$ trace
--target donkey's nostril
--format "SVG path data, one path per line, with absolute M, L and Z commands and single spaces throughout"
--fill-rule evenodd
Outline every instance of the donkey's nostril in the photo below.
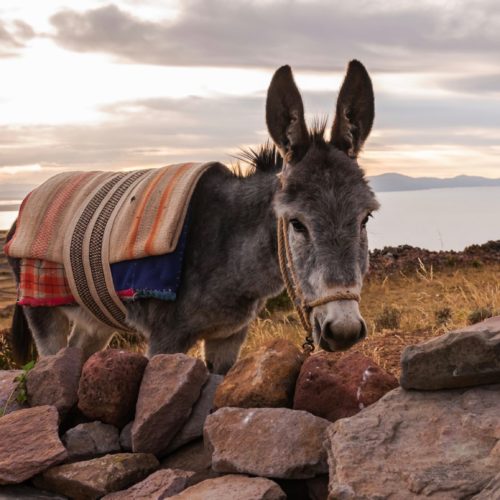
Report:
M 346 350 L 366 336 L 366 326 L 363 320 L 348 324 L 337 324 L 331 321 L 327 321 L 323 324 L 322 331 L 322 339 L 324 342 L 320 343 L 324 349 L 324 344 L 328 343 L 330 348 L 329 350 Z

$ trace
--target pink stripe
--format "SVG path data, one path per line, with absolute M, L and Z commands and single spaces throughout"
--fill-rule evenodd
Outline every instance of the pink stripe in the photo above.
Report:
M 75 301 L 73 296 L 68 296 L 70 297 L 66 297 L 47 299 L 38 299 L 30 297 L 26 297 L 19 300 L 18 304 L 22 306 L 56 306 L 70 304 L 74 303 Z
M 46 252 L 53 238 L 54 232 L 62 230 L 57 223 L 63 209 L 71 197 L 84 181 L 95 174 L 91 172 L 82 173 L 69 181 L 56 195 L 50 204 L 46 213 L 38 229 L 37 235 L 34 239 L 30 254 L 32 257 L 42 259 L 46 258 Z

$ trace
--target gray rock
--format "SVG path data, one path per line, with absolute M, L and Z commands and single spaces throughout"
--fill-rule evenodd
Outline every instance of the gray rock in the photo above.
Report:
M 23 409 L 9 414 L 0 419 L 0 484 L 20 483 L 28 479 L 51 466 L 67 459 L 67 453 L 58 436 L 58 425 L 59 415 L 57 409 L 53 406 L 40 406 L 33 408 Z
M 179 494 L 172 497 L 172 499 L 183 500 L 206 500 L 210 499 L 223 500 L 285 500 L 286 496 L 279 486 L 271 480 L 259 477 L 253 478 L 240 475 L 226 475 L 213 479 L 209 479 L 190 487 Z
M 259 476 L 287 479 L 303 479 L 327 472 L 326 452 L 323 447 L 325 432 L 330 422 L 306 412 L 281 408 L 256 408 L 252 409 L 222 408 L 209 416 L 206 421 L 204 432 L 205 445 L 212 454 L 212 466 L 215 471 L 227 473 L 244 473 Z
M 475 388 L 428 392 L 393 390 L 373 405 L 352 417 L 339 420 L 328 428 L 328 446 L 330 474 L 329 499 L 381 500 L 390 498 L 410 500 L 425 497 L 440 499 L 454 499 L 469 498 L 485 487 L 500 469 L 500 384 Z
M 202 481 L 216 477 L 220 475 L 212 469 L 212 457 L 210 452 L 206 449 L 202 440 L 198 440 L 190 443 L 175 451 L 166 457 L 161 462 L 161 468 L 177 469 L 194 472 L 194 475 L 189 477 L 187 485 L 190 486 Z
M 124 489 L 144 479 L 158 468 L 159 463 L 153 455 L 139 453 L 135 454 L 127 453 L 114 454 L 90 460 L 53 467 L 34 479 L 35 486 L 73 498 L 96 499 L 112 492 Z
M 66 447 L 69 460 L 92 458 L 106 454 L 120 451 L 119 434 L 118 429 L 111 425 L 96 421 L 97 422 L 85 423 L 80 424 L 75 427 L 70 429 L 63 435 L 62 440 Z
M 4 415 L 27 407 L 27 404 L 19 404 L 16 399 L 18 392 L 18 383 L 15 379 L 24 372 L 21 370 L 0 370 L 0 418 Z
M 153 357 L 147 365 L 141 385 L 136 407 L 136 414 L 132 429 L 132 448 L 134 452 L 152 453 L 160 457 L 165 454 L 171 440 L 188 419 L 194 404 L 200 396 L 201 390 L 208 378 L 209 374 L 205 365 L 201 360 L 182 354 L 161 354 Z
M 407 389 L 431 390 L 464 387 L 495 383 L 500 383 L 500 317 L 494 317 L 482 322 L 457 331 L 450 332 L 439 337 L 418 345 L 405 347 L 401 359 L 401 386 Z
M 120 434 L 120 439 L 119 437 L 120 445 L 123 451 L 132 451 L 132 442 L 131 431 L 132 429 L 133 421 L 125 425 Z
M 54 405 L 62 416 L 66 415 L 71 408 L 76 405 L 78 398 L 77 394 L 78 386 L 83 364 L 83 353 L 80 349 L 72 347 L 68 347 L 60 350 L 57 354 L 40 358 L 27 376 L 27 387 L 28 401 L 30 406 Z
M 207 417 L 211 412 L 214 406 L 214 396 L 217 388 L 224 378 L 222 375 L 211 374 L 206 384 L 203 386 L 201 394 L 194 406 L 188 420 L 181 429 L 175 436 L 169 445 L 167 452 L 169 453 L 198 438 L 202 437 L 204 424 Z
M 189 477 L 193 475 L 193 472 L 171 469 L 164 469 L 156 472 L 147 477 L 147 478 L 128 489 L 109 494 L 102 498 L 106 500 L 135 500 L 137 499 L 160 500 L 173 496 L 183 491 L 186 487 Z

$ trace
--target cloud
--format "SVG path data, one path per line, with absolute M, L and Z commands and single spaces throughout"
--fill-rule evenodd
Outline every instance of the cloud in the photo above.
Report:
M 385 71 L 432 70 L 438 67 L 464 68 L 464 55 L 475 61 L 498 67 L 498 53 L 500 49 L 500 4 L 494 0 L 467 2 L 390 2 L 393 8 L 382 8 L 364 0 L 341 2 L 314 0 L 309 2 L 285 1 L 270 2 L 207 0 L 189 0 L 180 3 L 180 11 L 175 19 L 153 21 L 143 19 L 112 4 L 83 12 L 65 9 L 52 16 L 51 22 L 55 30 L 54 41 L 68 49 L 81 52 L 105 52 L 129 62 L 168 65 L 227 66 L 255 66 L 274 67 L 286 63 L 302 68 L 327 70 L 344 68 L 347 60 L 356 57 L 366 62 L 371 69 Z
M 21 49 L 25 47 L 25 42 L 36 35 L 30 25 L 20 20 L 15 20 L 9 23 L 0 20 L 0 58 L 5 57 L 11 57 L 16 55 L 19 51 Z
M 267 138 L 264 116 L 265 96 L 259 94 L 242 97 L 237 96 L 139 99 L 119 102 L 101 107 L 106 119 L 98 124 L 35 125 L 0 128 L 0 182 L 2 178 L 2 166 L 41 164 L 43 170 L 30 174 L 30 179 L 42 180 L 62 169 L 125 169 L 151 167 L 190 160 L 231 162 L 241 146 L 263 143 Z M 500 100 L 464 101 L 461 96 L 447 99 L 419 99 L 406 100 L 384 93 L 378 93 L 376 99 L 377 110 L 374 128 L 360 162 L 372 173 L 399 171 L 417 175 L 424 171 L 450 175 L 473 172 L 500 178 L 498 140 L 500 129 L 497 118 L 500 114 Z M 309 122 L 318 114 L 330 113 L 329 124 L 331 124 L 336 94 L 332 92 L 304 92 L 304 100 Z
M 490 74 L 473 76 L 469 76 L 461 78 L 449 79 L 444 80 L 443 86 L 447 88 L 455 91 L 473 94 L 477 96 L 500 96 L 500 73 L 496 73 L 494 74 Z

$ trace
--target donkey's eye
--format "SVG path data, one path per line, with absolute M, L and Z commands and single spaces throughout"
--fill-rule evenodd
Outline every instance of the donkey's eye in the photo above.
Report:
M 372 214 L 373 213 L 368 213 L 364 219 L 362 220 L 361 227 L 365 229 L 367 222 L 368 224 L 369 218 L 373 217 Z
M 290 222 L 295 232 L 306 234 L 307 234 L 307 229 L 304 224 L 303 224 L 297 219 L 291 219 Z

